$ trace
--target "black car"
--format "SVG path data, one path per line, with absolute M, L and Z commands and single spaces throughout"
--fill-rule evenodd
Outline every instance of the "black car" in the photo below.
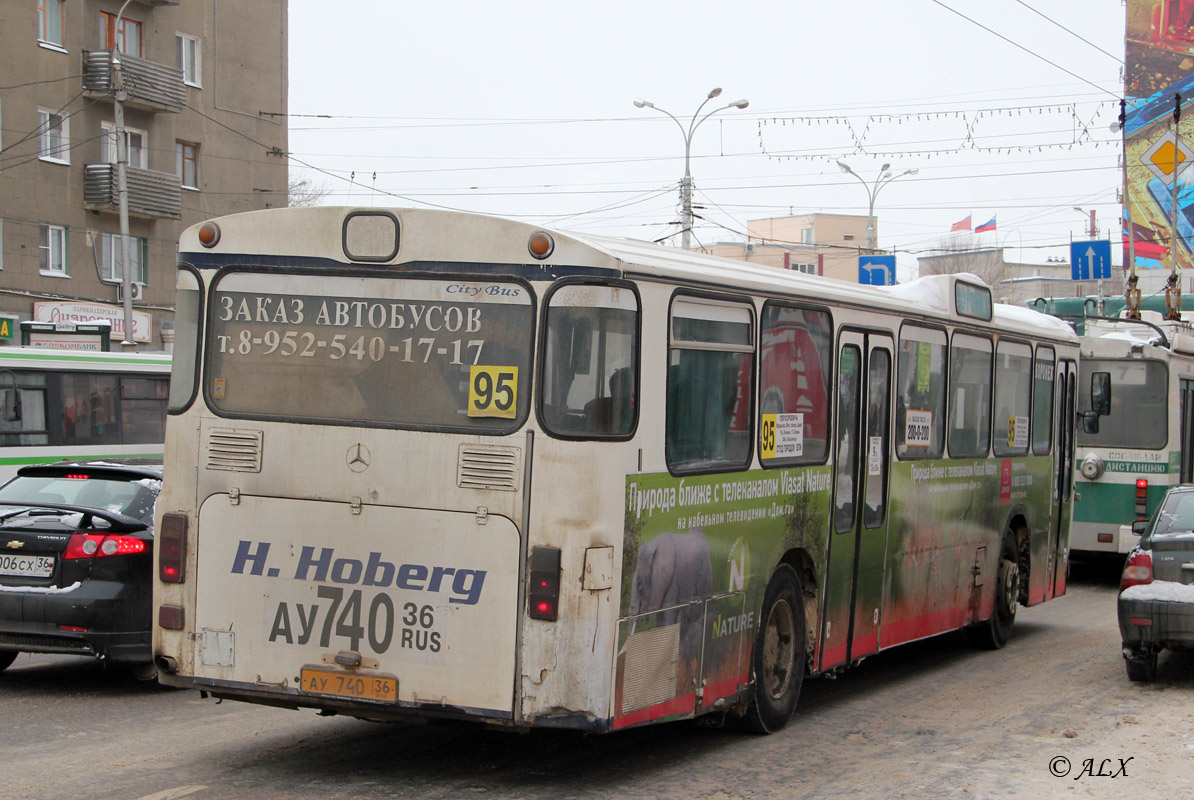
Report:
M 1194 648 L 1194 485 L 1186 484 L 1170 488 L 1148 522 L 1141 520 L 1133 524 L 1133 532 L 1143 535 L 1140 543 L 1129 553 L 1121 579 L 1121 590 L 1118 600 L 1118 617 L 1127 672 L 1131 681 L 1153 681 L 1156 676 L 1158 655 L 1161 650 Z
M 161 465 L 99 462 L 60 462 L 20 468 L 17 476 L 0 488 L 0 671 L 12 664 L 19 652 L 90 655 L 106 661 L 128 664 L 134 675 L 147 680 L 155 676 L 151 651 L 151 626 L 153 550 L 153 507 L 161 485 Z

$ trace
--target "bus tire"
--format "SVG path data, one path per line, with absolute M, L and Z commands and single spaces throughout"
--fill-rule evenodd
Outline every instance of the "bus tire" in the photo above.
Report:
M 754 690 L 747 712 L 750 727 L 755 733 L 768 734 L 782 729 L 794 713 L 803 680 L 806 656 L 806 638 L 803 590 L 795 571 L 789 566 L 783 564 L 773 575 L 765 591 L 759 628 L 752 656 L 752 675 Z
M 1002 538 L 996 584 L 996 592 L 994 609 L 989 619 L 967 630 L 968 637 L 975 646 L 993 650 L 1002 648 L 1010 639 L 1019 601 L 1020 587 L 1019 556 L 1015 538 L 1011 530 L 1006 530 Z

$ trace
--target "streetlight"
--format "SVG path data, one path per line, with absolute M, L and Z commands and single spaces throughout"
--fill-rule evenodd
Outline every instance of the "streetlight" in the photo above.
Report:
M 1098 238 L 1098 233 L 1096 221 L 1096 210 L 1092 209 L 1088 211 L 1080 207 L 1074 206 L 1073 210 L 1085 216 L 1089 213 L 1089 237 L 1093 240 Z
M 884 163 L 881 167 L 879 173 L 874 182 L 870 184 L 843 161 L 838 160 L 837 164 L 842 171 L 852 175 L 862 183 L 868 194 L 869 207 L 868 212 L 867 245 L 868 251 L 873 251 L 875 247 L 875 228 L 874 209 L 876 197 L 880 189 L 898 178 L 919 173 L 917 169 L 909 169 L 897 175 L 890 171 L 891 163 Z
M 690 167 L 691 145 L 693 136 L 697 128 L 707 119 L 718 112 L 732 108 L 745 109 L 749 104 L 749 100 L 741 99 L 714 109 L 700 116 L 705 104 L 721 95 L 722 88 L 713 88 L 694 113 L 687 128 L 672 114 L 649 101 L 638 98 L 632 101 L 637 108 L 649 108 L 664 114 L 673 120 L 680 127 L 685 143 L 685 174 L 680 188 L 682 212 L 682 249 L 690 249 L 691 231 L 693 222 L 692 201 L 692 180 Z

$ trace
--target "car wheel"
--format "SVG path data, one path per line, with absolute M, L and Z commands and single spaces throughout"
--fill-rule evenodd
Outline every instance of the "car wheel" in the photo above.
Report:
M 752 661 L 752 674 L 754 682 L 754 694 L 747 713 L 751 728 L 755 733 L 772 733 L 784 727 L 794 712 L 802 684 L 806 655 L 806 638 L 803 593 L 800 582 L 792 568 L 784 565 L 776 571 L 766 589 L 762 606 L 761 623 L 756 639 Z
M 0 651 L 0 671 L 2 671 L 11 665 L 15 660 L 19 654 L 19 651 Z
M 1131 682 L 1151 682 L 1155 680 L 1158 660 L 1158 654 L 1153 651 L 1142 657 L 1125 658 L 1126 671 Z

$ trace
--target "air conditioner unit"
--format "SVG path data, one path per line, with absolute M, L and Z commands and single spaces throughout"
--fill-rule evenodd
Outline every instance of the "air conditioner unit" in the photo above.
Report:
M 143 290 L 143 285 L 138 283 L 133 283 L 131 286 L 131 298 L 133 302 L 138 302 L 142 300 Z M 117 302 L 123 303 L 124 299 L 124 287 L 123 283 L 116 284 L 117 292 Z

